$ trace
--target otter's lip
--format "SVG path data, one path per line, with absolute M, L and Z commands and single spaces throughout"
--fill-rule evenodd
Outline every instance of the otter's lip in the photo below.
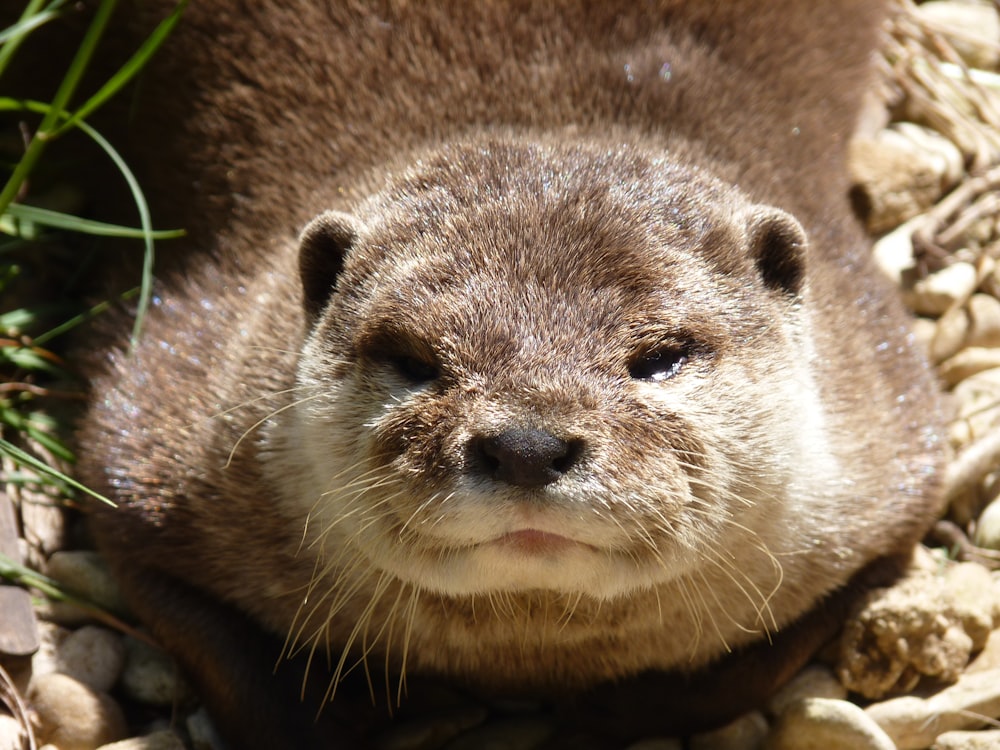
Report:
M 565 536 L 554 533 L 532 528 L 528 528 L 503 534 L 490 542 L 489 544 L 507 548 L 520 553 L 534 555 L 550 555 L 566 551 L 572 548 L 590 548 L 589 546 Z

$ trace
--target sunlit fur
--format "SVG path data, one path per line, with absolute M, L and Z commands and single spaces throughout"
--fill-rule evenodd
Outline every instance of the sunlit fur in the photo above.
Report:
M 303 734 L 301 695 L 272 690 L 271 673 L 298 681 L 298 664 L 268 662 L 246 680 L 262 631 L 285 641 L 284 657 L 303 657 L 332 697 L 347 672 L 388 673 L 392 704 L 404 693 L 406 674 L 435 675 L 488 689 L 552 694 L 658 670 L 698 672 L 711 686 L 722 668 L 765 665 L 741 680 L 723 678 L 703 706 L 719 721 L 763 698 L 819 645 L 812 616 L 859 572 L 910 550 L 937 516 L 944 429 L 937 389 L 896 297 L 871 265 L 870 244 L 849 210 L 846 145 L 858 116 L 884 2 L 725 1 L 577 2 L 193 1 L 123 117 L 157 226 L 186 228 L 185 243 L 162 248 L 154 303 L 134 352 L 124 342 L 132 321 L 115 312 L 100 321 L 118 347 L 94 341 L 93 394 L 80 439 L 80 477 L 118 502 L 117 511 L 95 511 L 95 534 L 137 615 L 192 674 L 233 747 L 286 748 L 289 728 Z M 581 447 L 574 463 L 555 482 L 526 489 L 503 481 L 476 455 L 475 440 L 509 430 L 542 430 Z M 125 60 L 175 1 L 145 0 L 110 39 Z M 678 369 L 644 381 L 635 365 L 662 351 L 680 352 Z M 323 734 L 298 744 L 341 747 L 345 738 Z M 98 204 L 115 192 L 100 184 L 87 197 Z

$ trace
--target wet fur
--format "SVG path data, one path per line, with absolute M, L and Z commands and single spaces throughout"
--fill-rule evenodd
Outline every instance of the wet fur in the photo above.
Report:
M 866 84 L 880 10 L 876 3 L 687 3 L 562 6 L 542 3 L 364 4 L 196 2 L 140 92 L 154 105 L 133 126 L 160 223 L 186 225 L 194 252 L 164 263 L 156 305 L 137 352 L 112 351 L 94 376 L 94 402 L 81 435 L 83 475 L 122 505 L 96 516 L 95 529 L 138 613 L 194 675 L 222 726 L 242 748 L 349 741 L 347 729 L 303 723 L 344 672 L 388 673 L 389 701 L 400 693 L 400 672 L 440 676 L 485 690 L 585 693 L 613 680 L 634 679 L 642 690 L 700 700 L 650 730 L 719 721 L 774 689 L 829 635 L 851 594 L 907 552 L 936 514 L 940 417 L 935 388 L 892 292 L 876 277 L 846 199 L 845 148 Z M 526 493 L 485 480 L 467 451 L 470 436 L 525 422 L 572 435 L 586 446 L 576 472 L 547 490 Z M 515 528 L 518 514 L 582 542 L 554 565 L 472 545 Z M 629 362 L 667 340 L 689 348 L 685 366 L 664 384 L 629 379 Z M 390 362 L 402 353 L 440 362 L 444 379 L 428 390 L 400 381 Z M 276 704 L 268 683 L 279 653 L 300 660 L 277 677 L 296 685 L 306 665 L 318 692 L 302 704 L 291 686 Z

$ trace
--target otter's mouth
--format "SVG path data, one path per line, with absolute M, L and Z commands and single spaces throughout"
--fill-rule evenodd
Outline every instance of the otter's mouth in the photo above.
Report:
M 506 533 L 487 543 L 488 545 L 506 549 L 519 554 L 541 556 L 550 556 L 576 549 L 586 549 L 596 551 L 592 546 L 577 541 L 565 536 L 536 529 L 525 529 Z

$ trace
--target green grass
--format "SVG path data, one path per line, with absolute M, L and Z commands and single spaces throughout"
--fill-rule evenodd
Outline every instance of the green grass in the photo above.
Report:
M 139 183 L 117 150 L 87 120 L 140 72 L 176 25 L 188 0 L 182 0 L 121 67 L 90 92 L 82 91 L 82 82 L 100 48 L 119 0 L 99 0 L 75 51 L 68 54 L 63 75 L 51 96 L 39 93 L 35 98 L 21 99 L 6 95 L 5 77 L 34 34 L 67 13 L 79 13 L 68 0 L 27 0 L 17 21 L 0 31 L 0 116 L 19 119 L 25 141 L 19 154 L 0 167 L 0 310 L 6 310 L 0 317 L 0 452 L 24 470 L 6 481 L 27 481 L 33 476 L 68 496 L 89 491 L 30 451 L 69 463 L 74 457 L 60 437 L 66 430 L 52 414 L 61 410 L 50 408 L 56 399 L 79 398 L 73 389 L 72 365 L 65 363 L 51 346 L 60 336 L 109 306 L 109 302 L 87 309 L 65 304 L 56 290 L 50 295 L 36 295 L 25 283 L 25 257 L 33 264 L 72 264 L 74 260 L 63 255 L 43 256 L 67 233 L 135 239 L 144 254 L 142 275 L 130 296 L 139 295 L 133 340 L 138 336 L 151 295 L 154 241 L 180 236 L 181 231 L 154 231 L 149 209 Z M 119 226 L 87 219 L 64 211 L 33 205 L 33 177 L 44 164 L 47 182 L 59 182 L 58 163 L 46 164 L 48 146 L 63 138 L 86 138 L 96 144 L 126 182 L 137 212 L 137 227 Z M 75 269 L 60 267 L 66 277 L 72 277 Z M 67 176 L 65 188 L 74 189 Z

